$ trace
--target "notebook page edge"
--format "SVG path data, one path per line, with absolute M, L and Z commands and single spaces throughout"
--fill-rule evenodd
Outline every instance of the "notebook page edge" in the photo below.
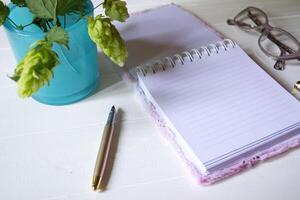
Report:
M 142 79 L 140 74 L 138 73 L 137 72 L 138 84 L 139 86 L 145 94 L 146 98 L 154 105 L 158 112 L 161 117 L 166 121 L 167 125 L 172 131 L 175 135 L 177 144 L 180 146 L 183 151 L 184 155 L 186 155 L 189 160 L 194 163 L 197 168 L 203 173 L 205 173 L 207 172 L 207 168 L 205 166 L 199 159 L 181 135 L 177 130 L 172 124 L 166 115 L 161 109 L 151 94 L 145 86 Z

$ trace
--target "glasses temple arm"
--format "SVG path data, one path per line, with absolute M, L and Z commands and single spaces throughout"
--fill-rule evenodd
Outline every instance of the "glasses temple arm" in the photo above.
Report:
M 275 68 L 273 69 L 280 70 L 281 71 L 285 69 L 285 63 L 286 65 L 285 60 L 277 60 L 273 67 Z M 280 56 L 285 56 L 286 54 L 284 50 L 280 49 L 281 51 Z
M 228 19 L 227 22 L 228 25 L 235 25 L 242 26 L 251 27 L 251 25 L 240 21 L 235 21 L 232 19 Z

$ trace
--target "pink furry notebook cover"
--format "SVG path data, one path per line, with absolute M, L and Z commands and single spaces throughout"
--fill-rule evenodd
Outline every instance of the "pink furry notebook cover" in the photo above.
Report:
M 173 4 L 134 14 L 125 24 L 117 24 L 122 36 L 126 41 L 129 53 L 129 58 L 124 69 L 118 70 L 124 79 L 135 84 L 138 92 L 143 101 L 146 108 L 149 112 L 165 137 L 172 145 L 199 183 L 206 185 L 211 184 L 231 176 L 252 167 L 258 163 L 267 159 L 287 151 L 300 145 L 300 135 L 291 139 L 249 156 L 243 158 L 229 166 L 212 172 L 202 173 L 200 171 L 191 160 L 188 159 L 181 147 L 176 141 L 175 136 L 170 127 L 168 127 L 165 119 L 160 114 L 155 106 L 147 97 L 130 72 L 132 68 L 155 60 L 194 48 L 214 43 L 223 39 L 221 35 L 198 18 L 176 5 Z

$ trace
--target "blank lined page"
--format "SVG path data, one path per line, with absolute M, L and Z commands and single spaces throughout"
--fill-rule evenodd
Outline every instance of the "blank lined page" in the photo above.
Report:
M 221 51 L 217 54 L 198 59 L 192 62 L 186 60 L 184 65 L 177 64 L 175 68 L 169 68 L 165 71 L 161 71 L 154 74 L 148 73 L 146 77 L 139 76 L 140 83 L 154 101 L 168 121 L 182 137 L 196 156 L 207 168 L 211 168 L 219 164 L 242 154 L 267 142 L 271 141 L 282 135 L 286 134 L 299 127 L 300 119 L 300 103 L 246 55 L 243 50 L 237 46 L 227 51 Z

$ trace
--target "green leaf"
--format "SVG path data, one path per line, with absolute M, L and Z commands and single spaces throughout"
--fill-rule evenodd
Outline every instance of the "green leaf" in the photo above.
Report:
M 91 38 L 104 53 L 106 55 L 115 63 L 120 66 L 124 66 L 125 61 L 127 58 L 128 54 L 124 40 L 121 37 L 118 31 L 115 27 L 111 22 L 109 18 L 105 18 L 100 15 L 98 15 L 94 20 L 92 17 L 88 17 L 88 31 Z
M 58 59 L 58 55 L 52 50 L 52 46 L 50 42 L 43 40 L 39 40 L 27 53 L 22 61 L 18 65 L 15 70 L 14 74 L 11 78 L 17 82 L 18 88 L 18 93 L 21 98 L 29 97 L 38 90 L 45 85 L 49 83 L 52 77 L 53 77 L 54 69 L 59 63 Z
M 11 76 L 9 76 L 10 79 L 15 81 L 16 83 L 20 78 L 20 76 L 23 70 L 23 66 L 19 65 L 21 66 L 18 65 L 14 72 L 15 73 Z
M 69 49 L 68 44 L 68 40 L 69 40 L 67 32 L 61 27 L 55 26 L 51 28 L 49 32 L 48 32 L 46 36 L 46 40 L 52 43 L 55 42 L 61 45 L 63 45 L 67 48 Z
M 4 23 L 9 14 L 9 12 L 10 12 L 8 7 L 1 1 L 0 2 L 0 26 Z
M 57 15 L 62 16 L 66 14 L 73 13 L 83 13 L 85 8 L 86 0 L 58 0 L 57 5 Z
M 56 20 L 56 14 L 57 0 L 26 0 L 26 2 L 27 6 L 34 15 L 39 18 L 47 19 L 51 19 Z
M 129 16 L 128 10 L 126 6 L 127 5 L 125 1 L 117 0 L 105 0 L 103 6 L 103 7 L 105 10 L 105 14 L 111 18 L 112 20 L 116 20 L 122 22 L 124 22 Z
M 22 7 L 26 6 L 26 4 L 25 0 L 11 0 L 12 3 L 20 7 Z

